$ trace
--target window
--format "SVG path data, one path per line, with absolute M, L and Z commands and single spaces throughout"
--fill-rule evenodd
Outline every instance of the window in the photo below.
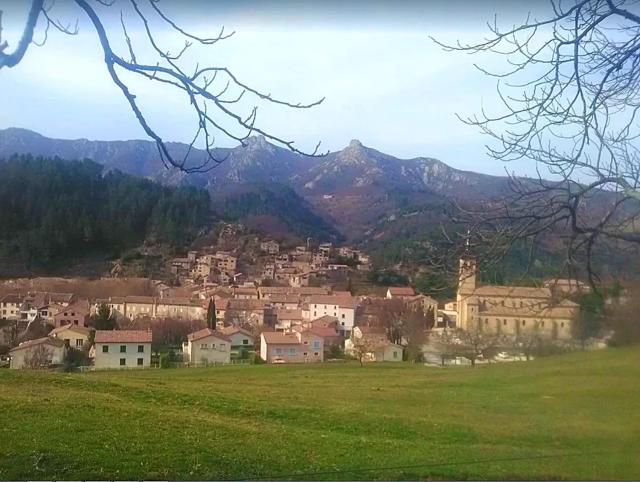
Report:
M 307 352 L 304 352 L 303 355 L 304 356 L 306 357 L 307 356 Z
M 288 352 L 290 356 L 291 355 L 295 355 L 296 353 L 296 348 L 292 347 L 290 347 Z
M 108 353 L 109 351 L 109 346 L 107 345 L 103 345 L 102 348 L 102 352 L 104 353 Z
M 282 349 L 280 348 L 276 348 L 276 350 L 275 350 L 277 355 L 281 355 L 282 353 Z
M 399 352 L 395 351 L 393 353 L 393 358 L 396 359 L 398 358 L 398 353 Z
M 319 349 L 320 347 L 320 341 L 316 340 L 314 341 L 313 342 L 313 348 L 315 349 Z
M 563 321 L 561 324 L 562 329 L 563 328 L 564 328 L 565 323 Z
M 144 360 L 143 358 L 137 358 L 137 366 L 143 366 Z
M 541 327 L 544 327 L 545 322 L 543 320 L 541 323 Z
M 125 349 L 127 348 L 126 345 L 120 345 L 120 353 L 126 353 L 127 350 Z
M 342 319 L 346 319 L 344 318 L 346 317 L 344 313 L 341 315 Z
M 81 339 L 76 339 L 76 347 L 82 347 L 84 343 L 85 342 Z
M 138 353 L 144 353 L 144 345 L 138 345 Z
M 345 326 L 345 322 L 341 322 L 341 326 Z
M 526 321 L 524 320 L 522 320 L 522 326 L 526 326 Z
M 204 343 L 203 342 L 200 346 L 201 349 L 203 350 L 207 350 L 208 348 L 208 344 Z
M 503 321 L 503 325 L 507 325 L 507 321 L 505 318 Z
M 248 345 L 248 341 L 250 340 L 247 339 L 243 339 L 242 342 L 243 345 Z
M 124 358 L 120 358 L 119 362 L 120 366 L 125 366 L 126 364 L 126 359 Z
M 315 357 L 319 356 L 319 353 L 318 352 L 314 352 L 314 356 L 317 356 Z

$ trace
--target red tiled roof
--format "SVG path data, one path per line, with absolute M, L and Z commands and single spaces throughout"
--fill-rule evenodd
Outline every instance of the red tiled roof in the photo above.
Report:
M 388 289 L 391 294 L 391 295 L 404 296 L 411 296 L 415 295 L 415 292 L 413 288 L 408 286 L 403 286 L 405 287 L 389 287 Z
M 49 333 L 49 337 L 59 333 L 70 330 L 70 331 L 74 331 L 81 334 L 88 336 L 90 331 L 88 328 L 83 327 L 73 324 L 67 324 L 54 329 Z
M 192 333 L 187 335 L 188 340 L 193 342 L 206 337 L 213 336 L 222 340 L 230 342 L 232 340 L 228 336 L 218 331 L 213 330 L 209 328 L 205 328 Z
M 10 350 L 12 352 L 19 350 L 29 348 L 41 344 L 47 344 L 59 347 L 64 347 L 64 341 L 56 338 L 48 337 L 44 337 L 42 338 L 26 341 L 22 343 Z
M 152 343 L 152 331 L 136 330 L 97 330 L 95 334 L 95 343 Z
M 262 335 L 266 344 L 300 344 L 298 337 L 292 333 L 270 332 L 263 332 Z

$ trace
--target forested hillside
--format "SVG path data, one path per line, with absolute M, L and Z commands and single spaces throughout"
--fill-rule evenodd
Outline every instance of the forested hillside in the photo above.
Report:
M 210 200 L 206 191 L 190 187 L 172 188 L 115 171 L 103 175 L 103 167 L 92 161 L 69 161 L 23 155 L 0 162 L 0 257 L 8 256 L 23 263 L 29 268 L 46 266 L 52 263 L 80 255 L 97 253 L 116 256 L 124 249 L 139 245 L 146 240 L 175 247 L 182 247 L 198 234 L 209 218 Z

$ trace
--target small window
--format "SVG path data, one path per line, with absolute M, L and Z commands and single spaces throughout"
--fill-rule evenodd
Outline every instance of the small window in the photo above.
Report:
M 143 358 L 137 358 L 137 365 L 139 366 L 143 366 L 144 360 Z
M 304 356 L 306 357 L 308 355 L 307 352 L 304 352 L 303 355 Z
M 250 340 L 247 339 L 243 339 L 242 342 L 243 345 L 248 345 L 248 341 Z
M 282 349 L 280 348 L 276 348 L 276 354 L 281 355 L 282 353 Z
M 138 345 L 138 353 L 144 353 L 144 345 Z
M 126 345 L 120 345 L 120 353 L 126 353 L 127 350 L 125 349 L 127 348 Z
M 84 343 L 85 342 L 81 339 L 76 339 L 76 347 L 82 347 Z
M 561 324 L 562 329 L 563 328 L 564 328 L 565 323 L 563 321 Z
M 398 353 L 399 352 L 395 351 L 393 353 L 393 358 L 398 358 Z
M 290 348 L 289 349 L 289 355 L 295 355 L 296 353 L 296 348 L 292 347 Z
M 102 348 L 102 352 L 104 353 L 108 353 L 109 351 L 109 346 L 107 345 L 103 345 Z
M 505 318 L 503 321 L 503 325 L 507 325 L 507 321 Z
M 316 340 L 314 341 L 313 342 L 313 348 L 315 349 L 319 349 L 320 347 L 320 341 Z
M 120 358 L 119 362 L 120 366 L 125 366 L 126 364 L 126 359 L 124 358 Z
M 344 318 L 346 317 L 344 313 L 341 315 L 342 319 L 346 319 Z

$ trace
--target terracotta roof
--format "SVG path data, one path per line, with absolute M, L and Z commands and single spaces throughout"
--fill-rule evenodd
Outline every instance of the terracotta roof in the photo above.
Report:
M 263 310 L 267 304 L 266 300 L 258 299 L 228 299 L 227 310 L 242 310 L 246 311 L 257 310 Z
M 262 336 L 266 344 L 301 344 L 298 338 L 294 333 L 271 332 L 263 332 Z
M 302 309 L 277 309 L 275 312 L 277 320 L 302 320 Z
M 95 333 L 95 343 L 152 343 L 152 331 L 136 330 L 97 330 Z
M 49 337 L 65 331 L 74 331 L 83 335 L 88 336 L 91 331 L 87 328 L 83 327 L 73 324 L 67 324 L 54 329 L 49 333 Z
M 250 331 L 236 326 L 229 326 L 221 329 L 219 331 L 224 334 L 228 336 L 229 336 L 233 335 L 237 333 L 241 333 L 245 335 L 253 338 L 255 336 Z
M 150 296 L 127 296 L 123 298 L 126 303 L 152 304 L 155 303 L 155 298 Z
M 399 287 L 389 287 L 388 290 L 389 291 L 391 295 L 404 296 L 414 296 L 415 292 L 413 288 L 408 286 L 403 286 Z
M 374 326 L 359 326 L 357 327 L 363 335 L 382 334 L 384 334 L 384 329 L 380 327 Z
M 253 287 L 236 287 L 238 288 L 234 288 L 233 292 L 235 293 L 248 294 L 253 294 L 257 295 L 259 293 L 258 292 L 257 288 Z
M 12 352 L 28 348 L 42 344 L 47 344 L 52 345 L 58 347 L 62 347 L 65 345 L 64 341 L 56 338 L 48 337 L 41 338 L 27 341 L 21 343 L 9 351 Z
M 348 297 L 329 295 L 314 295 L 309 300 L 309 304 L 333 305 L 337 305 L 344 308 L 355 308 L 358 306 L 359 302 L 357 298 L 352 297 L 346 298 Z
M 298 303 L 300 299 L 300 294 L 290 293 L 288 294 L 274 294 L 270 295 L 269 300 L 274 303 Z
M 162 298 L 157 300 L 157 305 L 181 306 L 193 306 L 198 307 L 202 306 L 202 300 L 193 300 L 187 297 L 172 297 L 170 298 Z
M 187 339 L 192 342 L 204 338 L 211 336 L 215 337 L 224 341 L 231 342 L 231 339 L 225 334 L 218 331 L 213 330 L 209 328 L 205 328 L 192 333 L 187 335 Z
M 315 328 L 316 327 L 327 327 L 331 325 L 335 325 L 337 323 L 338 319 L 338 318 L 332 316 L 326 315 L 315 319 L 311 321 L 311 325 Z
M 334 328 L 328 327 L 313 327 L 308 329 L 308 331 L 321 337 L 324 338 L 338 337 L 340 336 L 336 331 Z
M 495 296 L 506 297 L 551 299 L 552 295 L 551 290 L 545 287 L 530 287 L 508 286 L 503 286 L 488 285 L 482 286 L 476 288 L 473 294 L 477 296 Z
M 23 297 L 19 294 L 13 293 L 12 294 L 8 294 L 1 299 L 0 302 L 17 304 L 22 303 L 22 301 Z

